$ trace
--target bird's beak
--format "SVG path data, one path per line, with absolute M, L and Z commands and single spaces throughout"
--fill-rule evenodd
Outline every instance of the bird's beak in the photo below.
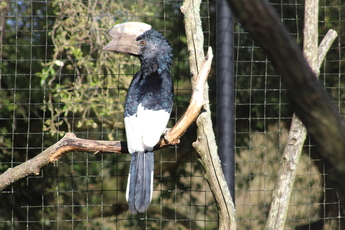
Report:
M 113 39 L 106 45 L 104 46 L 103 51 L 111 51 L 130 54 L 137 55 L 139 55 L 140 51 L 140 47 L 138 46 L 138 42 L 136 39 L 146 31 L 151 29 L 152 27 L 149 25 L 145 23 L 137 22 L 128 22 L 120 24 L 114 26 L 113 28 L 109 30 L 109 34 L 111 35 Z

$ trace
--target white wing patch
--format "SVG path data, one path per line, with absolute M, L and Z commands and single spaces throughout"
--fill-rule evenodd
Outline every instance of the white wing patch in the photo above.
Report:
M 164 110 L 159 110 L 155 111 L 146 109 L 140 105 L 138 107 L 138 112 L 134 115 L 129 117 L 125 117 L 125 123 L 126 133 L 127 139 L 128 149 L 130 153 L 147 150 L 151 152 L 153 148 L 158 142 L 165 129 L 170 117 L 170 113 Z
M 138 111 L 138 116 L 143 123 L 142 125 L 143 129 L 142 134 L 143 132 L 143 136 L 142 140 L 145 147 L 153 148 L 158 142 L 165 129 L 170 117 L 170 113 L 164 110 L 156 110 L 156 111 L 145 109 L 140 105 L 139 104 Z
M 137 152 L 140 151 L 140 152 L 144 151 L 144 147 L 142 141 L 142 135 L 143 131 L 142 127 L 142 123 L 138 117 L 137 114 L 132 115 L 134 116 L 126 117 L 124 118 L 126 131 L 127 143 L 129 153 Z

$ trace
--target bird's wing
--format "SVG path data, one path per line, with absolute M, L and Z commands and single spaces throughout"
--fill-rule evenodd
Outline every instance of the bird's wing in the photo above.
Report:
M 139 116 L 141 121 L 142 121 L 140 125 L 142 128 L 143 143 L 145 147 L 149 147 L 150 148 L 155 146 L 158 142 L 165 129 L 170 117 L 170 111 L 168 111 L 164 109 L 158 110 L 154 110 L 146 109 L 140 105 L 139 104 L 138 111 L 138 118 Z
M 144 147 L 142 143 L 142 132 L 143 128 L 141 122 L 142 124 L 142 119 L 139 118 L 137 112 L 140 101 L 138 91 L 139 85 L 139 81 L 142 75 L 142 71 L 138 71 L 134 76 L 129 87 L 126 99 L 124 115 L 125 128 L 126 132 L 127 144 L 128 150 L 131 154 L 135 152 L 140 152 L 145 151 Z
M 140 152 L 145 151 L 142 141 L 141 141 L 143 134 L 142 119 L 138 118 L 137 113 L 131 116 L 127 116 L 124 118 L 125 124 L 126 133 L 127 141 L 127 145 L 129 153 L 132 153 L 140 151 Z

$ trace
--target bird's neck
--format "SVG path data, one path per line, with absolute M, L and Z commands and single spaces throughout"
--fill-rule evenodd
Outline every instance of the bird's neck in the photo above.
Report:
M 149 75 L 153 73 L 158 72 L 159 74 L 164 71 L 170 71 L 170 66 L 172 63 L 172 55 L 173 54 L 164 52 L 164 50 L 159 50 L 156 54 L 149 57 L 142 57 L 140 58 L 141 64 L 141 70 L 144 74 L 145 75 Z

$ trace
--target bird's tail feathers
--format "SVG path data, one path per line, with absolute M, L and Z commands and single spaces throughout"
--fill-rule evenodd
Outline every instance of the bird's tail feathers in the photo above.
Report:
M 132 158 L 131 160 L 127 186 L 126 196 L 129 206 L 130 212 L 134 214 L 138 212 L 145 212 L 150 204 L 152 198 L 153 186 L 153 180 L 154 158 L 154 154 L 151 150 L 147 152 L 136 152 L 132 154 Z

